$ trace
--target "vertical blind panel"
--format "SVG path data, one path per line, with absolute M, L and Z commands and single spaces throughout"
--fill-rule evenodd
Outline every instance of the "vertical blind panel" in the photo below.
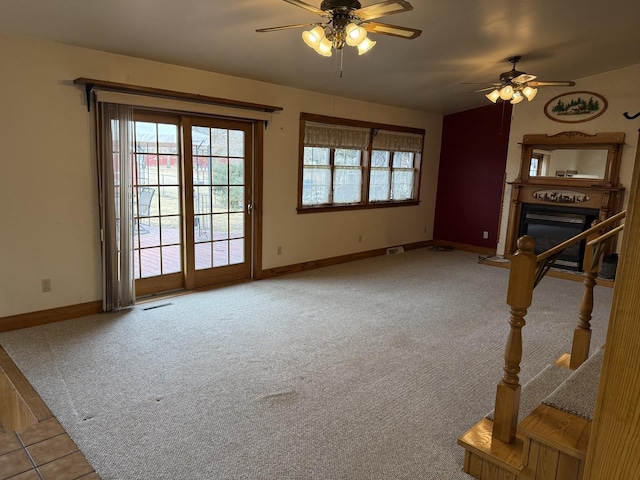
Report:
M 422 151 L 423 139 L 423 135 L 405 132 L 400 132 L 384 130 L 378 130 L 373 139 L 373 149 L 377 150 L 394 151 L 411 152 L 418 153 Z
M 368 149 L 370 129 L 365 128 L 310 122 L 305 122 L 305 131 L 304 142 L 305 146 L 317 147 L 349 148 L 354 149 Z

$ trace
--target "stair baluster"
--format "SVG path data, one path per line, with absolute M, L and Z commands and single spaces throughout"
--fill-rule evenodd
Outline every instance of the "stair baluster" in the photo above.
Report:
M 592 248 L 586 247 L 583 264 L 584 276 L 583 280 L 584 290 L 579 309 L 579 321 L 574 331 L 570 363 L 570 369 L 577 369 L 589 356 L 590 343 L 591 337 L 591 322 L 594 302 L 594 285 L 595 287 L 599 263 L 602 253 L 601 249 Z M 595 231 L 587 237 L 587 242 L 594 240 L 600 235 L 600 232 Z M 596 226 L 600 222 L 597 220 L 593 222 L 592 227 Z
M 501 381 L 497 387 L 492 437 L 508 443 L 515 439 L 520 402 L 520 394 L 521 388 L 519 381 L 520 363 L 522 359 L 522 328 L 526 323 L 524 318 L 527 312 L 527 308 L 531 305 L 536 269 L 535 241 L 533 237 L 525 235 L 517 240 L 518 251 L 513 255 L 511 260 L 507 302 L 510 307 L 511 316 L 509 321 L 510 329 L 505 350 L 505 359 L 504 372 Z

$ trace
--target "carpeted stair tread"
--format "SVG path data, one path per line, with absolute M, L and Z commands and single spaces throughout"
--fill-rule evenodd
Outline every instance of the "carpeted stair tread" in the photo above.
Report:
M 603 350 L 600 349 L 590 357 L 577 369 L 542 402 L 547 405 L 591 421 L 594 413 L 600 373 L 603 357 Z
M 523 386 L 520 398 L 520 406 L 518 418 L 518 423 L 528 415 L 546 398 L 573 373 L 573 371 L 563 367 L 554 364 L 550 364 Z M 494 414 L 492 410 L 486 417 L 493 420 Z

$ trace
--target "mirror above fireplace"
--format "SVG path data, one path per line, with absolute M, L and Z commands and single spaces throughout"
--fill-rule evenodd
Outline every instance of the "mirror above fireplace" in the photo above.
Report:
M 552 136 L 541 134 L 524 135 L 522 145 L 522 162 L 520 176 L 515 182 L 574 186 L 579 185 L 600 186 L 617 185 L 621 150 L 624 139 L 624 133 L 602 133 L 591 135 L 579 132 L 563 132 Z

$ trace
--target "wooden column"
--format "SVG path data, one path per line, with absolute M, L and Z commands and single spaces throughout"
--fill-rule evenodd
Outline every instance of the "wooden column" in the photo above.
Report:
M 638 399 L 640 388 L 640 329 L 638 323 L 638 313 L 640 309 L 640 142 L 639 138 L 632 184 L 628 204 L 628 209 L 616 278 L 613 300 L 597 400 L 586 462 L 584 480 L 626 480 L 639 478 L 640 468 L 640 403 Z
M 510 306 L 510 329 L 505 350 L 505 360 L 504 371 L 501 382 L 497 385 L 494 422 L 492 436 L 504 442 L 509 443 L 515 438 L 520 401 L 520 395 L 521 387 L 519 383 L 520 364 L 522 357 L 522 328 L 525 324 L 527 309 L 531 304 L 536 269 L 535 240 L 529 236 L 522 236 L 517 243 L 518 249 L 511 260 L 507 302 Z

